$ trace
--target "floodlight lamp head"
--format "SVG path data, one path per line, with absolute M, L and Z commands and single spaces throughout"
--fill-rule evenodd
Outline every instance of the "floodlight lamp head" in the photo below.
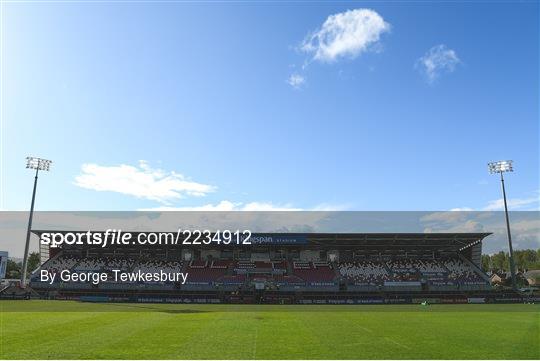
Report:
M 502 160 L 504 161 L 500 161 L 492 162 L 488 163 L 488 167 L 489 171 L 491 174 L 498 173 L 509 172 L 513 172 L 513 161 L 511 160 Z
M 35 157 L 26 157 L 27 165 L 26 163 L 26 168 L 29 169 L 36 169 L 40 170 L 49 171 L 52 162 L 53 161 Z

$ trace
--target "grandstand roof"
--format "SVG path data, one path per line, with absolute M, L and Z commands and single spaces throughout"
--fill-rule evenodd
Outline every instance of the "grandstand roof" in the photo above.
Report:
M 289 243 L 285 242 L 277 244 L 263 244 L 266 246 L 289 247 L 289 246 L 302 247 L 318 246 L 322 248 L 354 248 L 358 247 L 374 251 L 378 250 L 411 251 L 417 250 L 428 251 L 432 250 L 453 252 L 465 249 L 480 243 L 486 237 L 493 233 L 259 233 L 256 235 L 272 236 L 277 237 L 282 236 L 292 239 L 295 237 L 306 239 L 308 243 Z M 32 232 L 39 236 L 45 232 L 49 232 L 68 233 L 73 231 L 33 230 Z M 135 235 L 142 233 L 151 233 L 149 232 L 129 232 Z M 200 245 L 195 247 L 200 247 L 205 245 Z
M 414 249 L 431 249 L 451 251 L 456 251 L 479 243 L 492 233 L 356 233 L 352 234 L 313 234 L 309 236 L 311 244 L 319 244 L 332 245 L 338 247 L 357 246 L 361 246 L 372 249 L 401 249 L 405 250 Z

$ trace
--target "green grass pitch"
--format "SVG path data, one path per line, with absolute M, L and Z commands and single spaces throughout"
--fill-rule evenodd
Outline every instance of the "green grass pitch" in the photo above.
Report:
M 93 304 L 64 301 L 0 301 L 0 358 L 7 359 L 344 359 L 540 359 L 540 306 L 520 304 L 510 305 L 337 305 L 298 305 L 284 306 L 278 305 Z

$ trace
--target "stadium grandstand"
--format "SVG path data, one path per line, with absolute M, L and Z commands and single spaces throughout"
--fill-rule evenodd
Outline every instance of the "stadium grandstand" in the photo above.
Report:
M 121 301 L 148 300 L 179 302 L 309 303 L 326 301 L 355 303 L 384 302 L 391 300 L 410 300 L 424 297 L 453 300 L 488 294 L 491 290 L 488 277 L 480 268 L 482 241 L 490 233 L 322 234 L 284 234 L 270 233 L 255 238 L 261 240 L 248 246 L 177 245 L 159 246 L 114 246 L 103 248 L 96 246 L 65 246 L 48 249 L 48 259 L 32 274 L 30 286 L 44 297 L 67 298 L 104 298 Z M 188 274 L 186 282 L 114 282 L 111 277 L 97 285 L 90 282 L 62 282 L 58 278 L 52 283 L 40 281 L 40 270 L 56 273 L 66 269 L 75 272 L 93 271 L 112 274 L 112 270 L 154 272 L 183 272 Z M 39 236 L 42 231 L 33 231 Z

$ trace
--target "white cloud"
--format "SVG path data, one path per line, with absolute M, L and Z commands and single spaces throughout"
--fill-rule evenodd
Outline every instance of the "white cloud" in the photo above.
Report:
M 82 173 L 75 177 L 75 185 L 84 188 L 99 191 L 110 191 L 156 201 L 167 204 L 172 200 L 182 198 L 186 196 L 203 196 L 216 190 L 214 186 L 194 182 L 185 178 L 184 176 L 173 171 L 169 172 L 158 169 L 153 169 L 144 161 L 140 161 L 138 167 L 129 165 L 122 164 L 117 166 L 102 166 L 95 164 L 84 164 L 81 169 Z
M 192 207 L 186 206 L 182 207 L 168 206 L 155 207 L 139 209 L 139 211 L 232 211 L 236 210 L 241 203 L 235 203 L 228 201 L 222 201 L 216 204 L 209 204 L 198 206 L 190 206 Z
M 431 225 L 424 228 L 424 233 L 437 233 L 441 232 L 452 233 L 480 233 L 487 232 L 485 226 L 481 223 L 475 220 L 467 220 L 463 222 L 458 224 L 446 224 L 442 225 L 438 224 Z
M 538 205 L 540 202 L 540 200 L 538 196 L 534 197 L 521 199 L 507 199 L 507 203 L 509 210 L 516 209 L 522 209 L 526 206 L 537 205 L 536 210 L 538 210 Z M 486 206 L 481 210 L 487 211 L 491 211 L 504 210 L 504 201 L 502 198 L 496 200 L 490 201 L 487 206 Z
M 292 73 L 287 80 L 287 83 L 294 88 L 297 89 L 301 88 L 305 83 L 306 81 L 305 77 L 297 73 Z
M 347 208 L 343 206 L 324 204 L 318 205 L 310 209 L 305 209 L 294 206 L 290 204 L 274 204 L 270 202 L 248 202 L 250 203 L 234 202 L 225 200 L 215 204 L 208 204 L 199 206 L 187 207 L 173 207 L 169 206 L 138 209 L 141 211 L 245 211 L 249 212 L 254 211 L 337 211 L 344 210 Z
M 529 210 L 540 210 L 540 192 L 536 191 L 534 196 L 527 198 L 512 198 L 507 200 L 508 209 L 511 211 L 522 210 L 520 211 Z M 465 212 L 470 211 L 499 211 L 504 210 L 504 201 L 501 197 L 500 199 L 489 201 L 487 205 L 476 210 L 470 207 L 459 207 L 450 209 L 450 211 L 460 212 L 461 211 Z
M 140 209 L 142 211 L 301 211 L 301 208 L 297 208 L 287 204 L 283 205 L 278 205 L 268 202 L 249 202 L 251 203 L 233 202 L 225 200 L 215 204 L 208 204 L 199 206 L 187 207 L 159 207 Z
M 243 211 L 300 211 L 303 209 L 301 208 L 296 208 L 289 204 L 281 205 L 275 205 L 271 203 L 259 202 L 252 202 L 244 205 L 242 208 Z
M 443 211 L 439 212 L 435 212 L 424 215 L 419 219 L 423 223 L 428 223 L 433 222 L 437 223 L 460 222 L 464 221 L 467 217 L 467 213 L 458 211 Z
M 361 54 L 377 45 L 382 34 L 390 31 L 391 26 L 375 11 L 368 9 L 355 9 L 329 16 L 320 28 L 313 33 L 307 36 L 299 48 L 305 52 L 313 55 L 313 59 L 324 62 L 333 62 L 340 58 L 346 57 L 355 58 Z
M 452 212 L 456 212 L 469 211 L 473 211 L 473 209 L 469 207 L 456 207 L 458 208 L 453 208 L 449 210 Z
M 441 232 L 448 232 L 452 233 L 463 232 L 487 232 L 494 234 L 485 240 L 483 247 L 485 253 L 491 253 L 502 249 L 506 249 L 507 241 L 506 225 L 504 215 L 500 212 L 483 211 L 485 212 L 473 211 L 475 212 L 436 212 L 422 216 L 419 221 L 424 227 L 423 231 L 428 233 Z M 513 244 L 515 249 L 535 249 L 540 247 L 540 223 L 539 212 L 516 212 L 511 215 L 511 227 L 513 239 Z
M 416 65 L 417 69 L 427 77 L 428 82 L 432 83 L 436 79 L 443 73 L 450 73 L 454 71 L 457 65 L 461 63 L 461 61 L 454 50 L 449 49 L 446 45 L 442 44 L 433 47 L 425 53 L 422 57 L 417 60 Z

